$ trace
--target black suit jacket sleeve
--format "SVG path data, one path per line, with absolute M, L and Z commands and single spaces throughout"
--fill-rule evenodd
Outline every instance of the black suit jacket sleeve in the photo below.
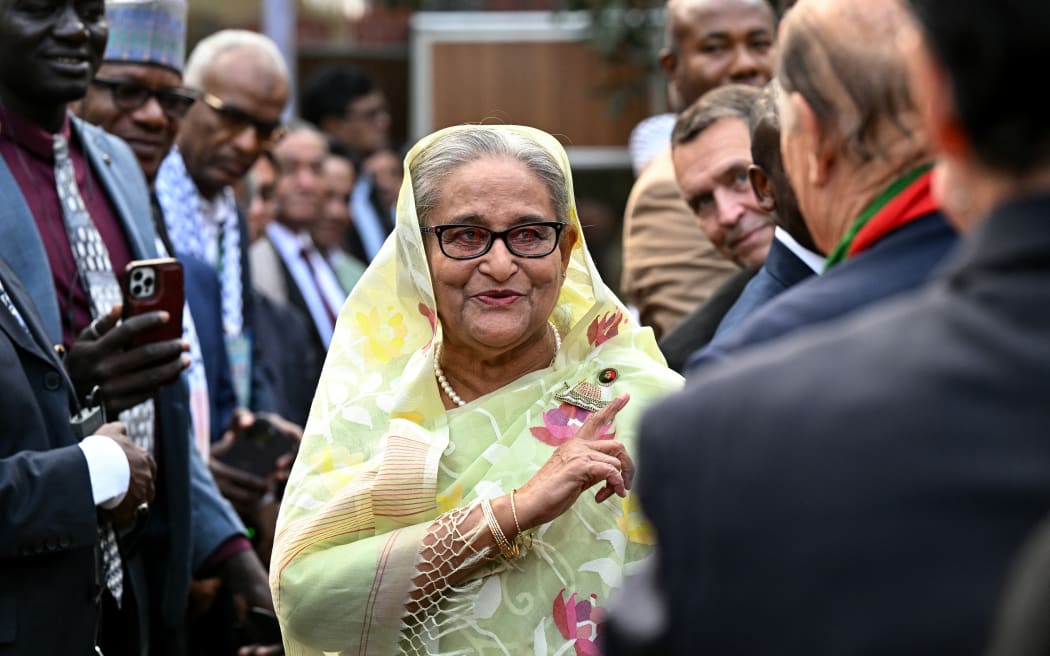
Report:
M 30 556 L 94 545 L 97 539 L 97 522 L 87 462 L 69 426 L 72 385 L 53 351 L 48 348 L 45 333 L 26 291 L 5 263 L 0 260 L 0 280 L 25 323 L 20 325 L 6 307 L 0 304 L 0 537 L 0 559 Z
M 0 534 L 6 536 L 0 543 L 0 559 L 23 557 L 92 546 L 97 541 L 97 522 L 86 461 L 80 447 L 73 445 L 42 452 L 25 451 L 0 459 Z M 8 442 L 9 436 L 4 435 L 3 441 Z

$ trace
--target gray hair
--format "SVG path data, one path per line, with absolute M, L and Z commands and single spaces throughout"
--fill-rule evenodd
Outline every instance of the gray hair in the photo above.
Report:
M 748 124 L 754 106 L 759 100 L 762 94 L 762 89 L 741 84 L 730 84 L 717 87 L 706 93 L 679 115 L 672 132 L 672 147 L 677 147 L 691 142 L 703 132 L 722 119 L 737 118 Z
M 328 138 L 325 134 L 314 125 L 300 118 L 293 118 L 284 125 L 284 136 L 304 132 L 310 133 L 317 137 L 322 142 L 325 144 L 326 151 L 330 149 Z
M 910 139 L 916 140 L 916 147 L 926 150 L 925 138 L 916 139 L 913 126 L 916 107 L 911 96 L 905 59 L 895 44 L 894 37 L 906 16 L 906 10 L 895 3 L 867 4 L 859 0 L 823 7 L 825 15 L 818 14 L 810 4 L 796 7 L 785 21 L 790 23 L 790 28 L 783 31 L 777 77 L 784 91 L 801 95 L 812 109 L 822 126 L 836 130 L 841 139 L 844 151 L 860 163 L 886 157 L 891 145 Z
M 184 79 L 187 86 L 199 89 L 203 87 L 203 81 L 211 65 L 224 53 L 242 48 L 269 60 L 278 74 L 287 81 L 289 76 L 287 65 L 280 51 L 274 42 L 266 36 L 253 31 L 228 29 L 217 32 L 200 41 L 190 55 L 186 63 Z
M 437 205 L 444 180 L 460 167 L 487 156 L 511 158 L 522 163 L 547 186 L 557 221 L 568 222 L 570 201 L 567 180 L 559 163 L 547 150 L 526 137 L 512 131 L 489 126 L 476 126 L 472 129 L 452 132 L 435 140 L 419 151 L 410 164 L 409 171 L 412 181 L 418 219 L 421 226 L 425 226 L 431 210 Z

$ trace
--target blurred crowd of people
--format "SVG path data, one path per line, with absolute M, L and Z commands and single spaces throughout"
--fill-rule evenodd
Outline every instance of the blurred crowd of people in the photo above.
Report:
M 313 582 L 269 577 L 271 556 L 295 563 L 291 528 L 277 528 L 285 488 L 345 457 L 333 433 L 314 425 L 305 438 L 328 443 L 295 463 L 327 357 L 338 350 L 339 366 L 359 367 L 358 342 L 336 344 L 337 326 L 353 321 L 353 335 L 389 331 L 389 349 L 409 355 L 404 329 L 366 312 L 377 290 L 354 290 L 412 261 L 439 277 L 432 258 L 486 262 L 491 249 L 523 261 L 563 257 L 561 280 L 592 326 L 550 320 L 540 317 L 542 365 L 556 372 L 582 330 L 595 348 L 617 335 L 652 334 L 631 343 L 652 369 L 638 375 L 663 397 L 606 436 L 589 416 L 611 423 L 624 402 L 564 395 L 557 442 L 523 429 L 528 444 L 617 438 L 615 486 L 625 501 L 607 529 L 653 553 L 602 578 L 615 597 L 568 603 L 581 628 L 564 629 L 570 609 L 528 626 L 510 653 L 539 653 L 543 623 L 580 653 L 639 654 L 1046 654 L 1050 540 L 1036 531 L 1050 507 L 1050 314 L 1048 310 L 1050 139 L 1033 84 L 1020 73 L 1045 53 L 1050 6 L 1034 0 L 797 0 L 667 0 L 660 59 L 672 111 L 639 124 L 629 144 L 637 176 L 622 219 L 598 200 L 569 200 L 548 252 L 528 253 L 476 212 L 453 222 L 481 226 L 489 246 L 463 257 L 423 219 L 434 209 L 419 190 L 404 197 L 405 157 L 390 138 L 391 115 L 379 81 L 351 66 L 318 70 L 301 85 L 297 118 L 288 121 L 289 65 L 269 37 L 246 30 L 223 30 L 206 37 L 186 56 L 186 0 L 0 0 L 0 378 L 6 422 L 0 448 L 0 654 L 232 654 L 321 653 L 305 635 L 281 636 L 299 610 L 273 603 L 284 586 L 300 592 Z M 513 496 L 551 483 L 510 472 L 509 505 L 469 520 L 483 534 L 460 545 L 481 557 L 517 561 L 555 515 L 521 529 Z M 439 404 L 425 421 L 410 407 L 380 408 L 359 422 L 376 441 L 364 450 L 382 459 L 388 423 L 414 421 L 432 431 L 465 404 L 445 377 L 439 344 L 423 377 Z M 425 352 L 449 322 L 432 288 L 411 297 Z M 400 398 L 401 370 L 355 377 L 352 396 Z M 396 232 L 416 218 L 442 245 L 423 254 Z M 138 266 L 154 277 L 155 303 L 141 305 L 127 282 Z M 630 521 L 632 455 L 638 460 L 638 496 L 653 537 Z M 458 201 L 502 189 L 480 173 Z M 491 620 L 495 601 L 478 596 L 468 623 Z M 371 653 L 355 623 L 351 642 L 326 651 Z M 442 651 L 440 639 L 420 632 L 411 644 L 422 652 Z M 637 320 L 621 316 L 601 277 L 618 290 Z M 590 506 L 572 511 L 587 526 L 610 519 Z M 420 598 L 409 596 L 401 622 L 418 622 Z M 608 572 L 585 550 L 576 569 Z M 306 593 L 301 623 L 326 600 Z M 459 524 L 426 535 L 455 542 Z M 555 162 L 560 152 L 529 132 L 530 138 Z M 404 303 L 415 280 L 391 286 Z M 520 458 L 543 468 L 550 450 Z M 304 514 L 327 500 L 297 498 Z M 419 586 L 440 603 L 446 591 Z

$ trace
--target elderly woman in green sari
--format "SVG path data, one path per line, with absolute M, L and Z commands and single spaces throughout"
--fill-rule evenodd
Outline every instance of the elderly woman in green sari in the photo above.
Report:
M 650 549 L 651 537 L 630 492 L 635 419 L 646 405 L 682 384 L 666 366 L 649 329 L 639 327 L 601 280 L 585 247 L 573 199 L 568 159 L 560 145 L 544 132 L 515 126 L 462 126 L 423 138 L 407 156 L 396 229 L 359 282 L 342 310 L 281 511 L 271 570 L 271 583 L 289 654 L 596 653 L 603 607 L 624 576 Z

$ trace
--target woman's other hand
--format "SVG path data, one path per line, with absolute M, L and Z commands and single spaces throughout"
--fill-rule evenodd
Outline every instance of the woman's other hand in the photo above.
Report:
M 567 511 L 582 493 L 597 483 L 606 483 L 594 496 L 600 504 L 614 494 L 624 497 L 631 486 L 634 473 L 634 464 L 622 443 L 615 440 L 598 438 L 630 399 L 625 393 L 588 418 L 575 436 L 557 448 L 531 479 L 515 495 L 515 504 L 520 524 L 523 530 L 549 522 Z

